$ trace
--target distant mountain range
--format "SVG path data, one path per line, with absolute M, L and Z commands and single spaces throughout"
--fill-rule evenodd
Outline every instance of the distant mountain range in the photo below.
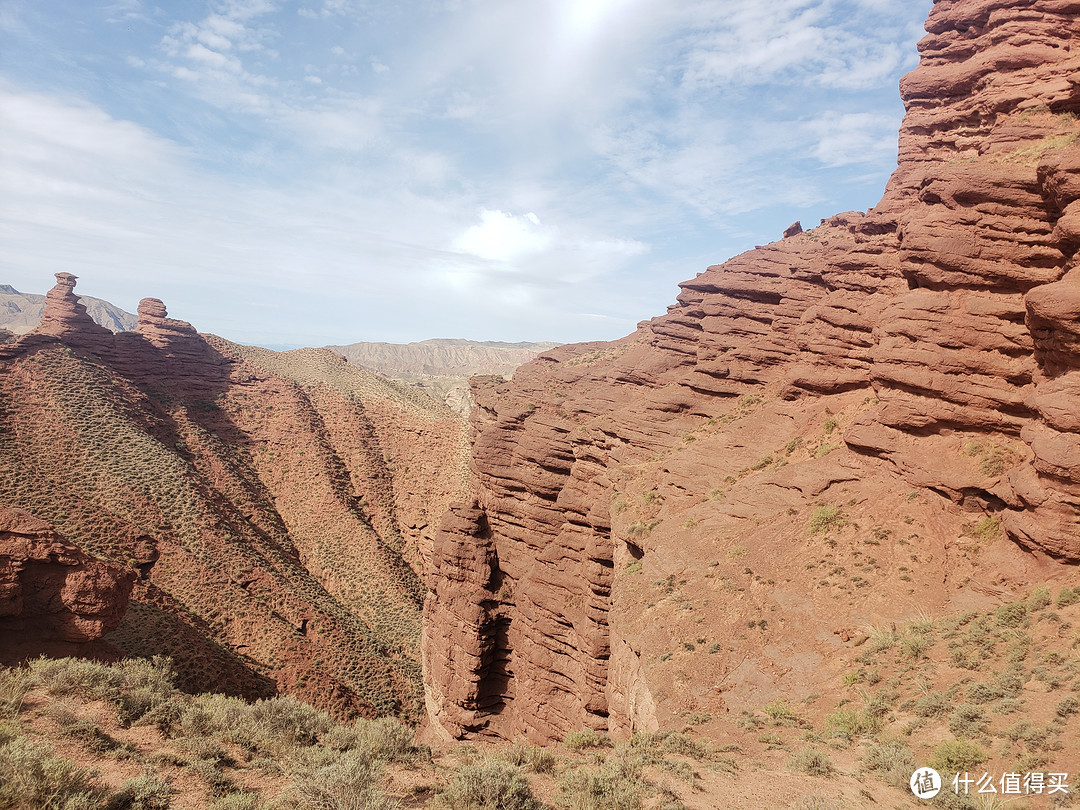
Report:
M 473 341 L 461 339 L 432 339 L 408 344 L 398 344 L 375 342 L 360 342 L 343 346 L 329 346 L 325 347 L 342 355 L 352 363 L 392 378 L 468 377 L 479 374 L 511 374 L 519 365 L 532 359 L 541 352 L 561 344 L 550 342 L 521 342 Z
M 389 378 L 405 382 L 422 390 L 461 413 L 468 413 L 471 407 L 468 379 L 476 375 L 511 375 L 516 368 L 544 351 L 561 345 L 553 342 L 523 342 L 473 341 L 461 339 L 431 339 L 407 344 L 367 342 L 325 347 L 346 358 L 350 363 Z M 20 292 L 10 285 L 0 283 L 0 332 L 5 329 L 16 335 L 25 334 L 39 326 L 46 296 Z M 138 317 L 102 299 L 82 295 L 80 300 L 94 321 L 116 333 L 135 330 Z
M 476 375 L 493 375 L 510 376 L 518 366 L 531 360 L 542 352 L 560 345 L 552 342 L 521 342 L 513 343 L 490 341 L 479 342 L 460 339 L 433 339 L 406 344 L 363 342 L 327 348 L 345 357 L 352 364 L 421 389 L 460 413 L 466 414 L 472 409 L 468 379 Z
M 10 285 L 0 283 L 0 328 L 5 329 L 17 335 L 28 333 L 37 327 L 40 322 L 45 303 L 45 295 L 20 292 Z M 137 316 L 122 309 L 104 300 L 83 295 L 79 299 L 94 321 L 116 333 L 134 330 L 137 324 Z

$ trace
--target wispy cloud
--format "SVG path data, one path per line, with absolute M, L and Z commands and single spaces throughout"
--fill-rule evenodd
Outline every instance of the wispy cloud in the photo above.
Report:
M 199 326 L 253 339 L 259 307 L 230 307 L 227 300 L 302 304 L 325 314 L 297 320 L 291 342 L 340 342 L 365 337 L 454 335 L 575 338 L 614 337 L 665 306 L 678 280 L 774 235 L 791 220 L 869 205 L 891 169 L 901 108 L 894 93 L 897 76 L 913 64 L 918 27 L 931 0 L 901 5 L 880 0 L 777 0 L 765 10 L 757 0 L 552 0 L 538 4 L 496 0 L 414 0 L 398 4 L 361 0 L 210 0 L 205 4 L 153 4 L 140 0 L 78 5 L 78 25 L 49 28 L 59 0 L 8 0 L 0 9 L 10 46 L 1 60 L 6 166 L 0 185 L 6 251 L 0 266 L 31 290 L 43 286 L 23 279 L 83 265 L 126 301 L 159 291 Z

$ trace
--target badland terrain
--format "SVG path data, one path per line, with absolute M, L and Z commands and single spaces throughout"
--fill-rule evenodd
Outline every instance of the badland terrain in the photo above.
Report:
M 118 658 L 169 655 L 181 688 L 253 699 L 292 694 L 328 712 L 289 753 L 276 781 L 252 777 L 259 741 L 242 744 L 223 720 L 203 724 L 227 745 L 215 766 L 235 782 L 213 800 L 304 803 L 305 780 L 358 749 L 388 770 L 367 780 L 406 806 L 531 807 L 532 798 L 575 808 L 919 805 L 906 786 L 916 764 L 993 777 L 1001 800 L 1007 774 L 1071 775 L 1072 791 L 1017 793 L 1030 807 L 1071 801 L 1080 781 L 1080 297 L 1080 4 L 1072 0 L 938 0 L 928 18 L 919 67 L 900 82 L 905 107 L 897 169 L 874 209 L 839 214 L 690 278 L 668 310 L 619 341 L 549 348 L 507 378 L 474 377 L 469 424 L 443 404 L 356 367 L 325 349 L 278 353 L 232 344 L 168 318 L 160 301 L 144 299 L 135 332 L 114 334 L 93 323 L 73 294 L 74 277 L 60 275 L 36 331 L 0 345 L 0 499 L 6 507 L 0 527 L 0 638 L 10 664 L 40 652 Z M 182 718 L 207 706 L 170 692 L 175 718 L 144 739 L 109 731 L 137 751 L 121 776 L 136 776 L 153 751 L 184 749 L 159 767 L 186 802 L 182 775 L 198 767 Z M 392 715 L 417 724 L 429 754 L 333 745 L 335 721 Z M 42 709 L 57 678 L 43 661 L 21 677 L 26 734 L 44 736 L 62 725 Z M 948 788 L 936 802 L 957 808 L 977 805 Z M 70 741 L 61 751 L 79 762 L 94 761 Z M 104 722 L 101 700 L 77 709 Z M 135 688 L 116 674 L 111 699 Z

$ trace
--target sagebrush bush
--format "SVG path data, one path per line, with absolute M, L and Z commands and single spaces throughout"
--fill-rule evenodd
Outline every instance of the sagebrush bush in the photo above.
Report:
M 850 742 L 859 737 L 875 734 L 881 727 L 881 717 L 874 716 L 864 710 L 840 708 L 826 718 L 826 731 L 832 735 L 842 738 Z
M 909 780 L 917 765 L 916 760 L 906 745 L 898 740 L 887 740 L 869 748 L 862 760 L 862 768 L 888 784 L 903 790 L 909 786 Z
M 127 780 L 123 783 L 120 790 L 111 797 L 108 806 L 108 810 L 169 810 L 172 790 L 169 783 L 154 772 L 146 772 L 135 778 Z
M 552 751 L 546 748 L 538 746 L 531 746 L 522 740 L 517 740 L 498 756 L 511 764 L 528 770 L 535 773 L 553 773 L 557 767 L 558 759 Z
M 809 747 L 801 750 L 789 760 L 788 767 L 793 770 L 801 771 L 813 776 L 829 777 L 835 773 L 835 767 L 828 755 L 816 748 Z
M 20 668 L 6 668 L 0 668 L 0 720 L 14 717 L 21 711 L 24 698 L 31 686 L 31 682 L 28 671 Z
M 319 741 L 322 745 L 339 751 L 354 750 L 365 753 L 369 758 L 385 762 L 406 762 L 413 761 L 424 754 L 425 750 L 415 745 L 413 731 L 393 717 L 383 717 L 372 720 L 359 718 L 350 725 L 334 725 L 320 736 Z
M 844 520 L 841 508 L 831 505 L 820 505 L 813 510 L 808 525 L 808 530 L 810 534 L 826 533 L 843 525 Z
M 955 740 L 944 742 L 935 747 L 928 763 L 933 768 L 943 774 L 972 771 L 988 759 L 987 753 L 979 746 L 965 740 Z
M 214 800 L 210 806 L 210 810 L 260 810 L 263 806 L 258 794 L 241 791 L 228 794 L 218 799 Z
M 30 678 L 32 685 L 38 686 L 54 697 L 77 696 L 87 701 L 106 700 L 116 709 L 118 721 L 126 727 L 145 718 L 157 720 L 156 713 L 161 712 L 172 703 L 175 693 L 175 672 L 168 658 L 156 656 L 151 660 L 137 658 L 127 659 L 111 666 L 95 662 L 69 658 L 57 659 L 40 658 L 30 663 Z M 163 716 L 161 722 L 168 724 Z
M 99 810 L 108 793 L 93 781 L 89 772 L 56 755 L 52 748 L 45 744 L 33 741 L 10 729 L 0 739 L 0 806 L 6 810 Z
M 559 805 L 570 810 L 637 810 L 641 807 L 645 786 L 640 778 L 628 780 L 620 777 L 616 771 L 605 768 L 595 773 L 578 769 L 565 774 L 560 781 L 558 796 Z
M 276 740 L 286 745 L 310 745 L 315 743 L 320 735 L 326 733 L 334 724 L 329 715 L 301 702 L 288 694 L 258 701 L 251 706 L 250 718 L 265 738 Z
M 379 786 L 381 766 L 362 752 L 348 751 L 341 754 L 331 763 L 294 777 L 292 784 L 292 790 L 298 810 L 391 810 L 397 806 L 383 794 Z
M 605 735 L 597 732 L 591 729 L 585 729 L 581 731 L 572 731 L 568 733 L 564 739 L 564 745 L 572 750 L 580 750 L 590 748 L 611 747 L 611 740 Z
M 535 798 L 528 781 L 524 775 L 516 766 L 498 759 L 490 759 L 478 764 L 463 766 L 455 775 L 452 781 L 438 796 L 438 802 L 450 810 L 541 810 L 542 806 Z
M 962 703 L 956 707 L 949 719 L 949 727 L 955 736 L 969 738 L 981 735 L 986 729 L 989 722 L 981 708 L 971 703 Z

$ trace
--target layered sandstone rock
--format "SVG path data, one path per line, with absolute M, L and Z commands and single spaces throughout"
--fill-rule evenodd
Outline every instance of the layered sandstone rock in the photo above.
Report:
M 121 361 L 128 360 L 125 364 L 133 376 L 141 375 L 150 385 L 156 385 L 166 378 L 181 385 L 187 395 L 213 396 L 219 394 L 227 384 L 229 361 L 209 345 L 190 323 L 170 318 L 163 302 L 155 298 L 143 298 L 138 305 L 138 324 L 133 333 L 119 336 L 118 345 L 129 350 L 121 353 Z M 136 336 L 152 346 L 155 351 L 148 352 L 132 343 Z M 147 363 L 152 356 L 153 362 Z
M 942 496 L 926 515 L 936 534 L 922 555 L 957 559 L 956 538 L 967 515 L 995 518 L 1021 547 L 1058 560 L 1080 561 L 1080 290 L 1076 254 L 1080 239 L 1080 6 L 1070 0 L 938 0 L 927 23 L 920 66 L 900 84 L 907 110 L 900 136 L 900 163 L 876 209 L 839 215 L 810 230 L 733 258 L 682 284 L 676 305 L 619 342 L 553 349 L 518 371 L 513 382 L 474 382 L 474 518 L 447 520 L 431 573 L 425 632 L 428 701 L 433 724 L 454 737 L 477 733 L 548 741 L 583 726 L 622 732 L 656 727 L 657 717 L 676 717 L 679 692 L 719 707 L 718 696 L 686 674 L 671 682 L 645 647 L 658 632 L 612 606 L 637 592 L 617 576 L 641 560 L 700 578 L 685 550 L 713 542 L 693 535 L 698 503 L 727 498 L 715 519 L 718 539 L 757 525 L 763 565 L 781 566 L 784 524 L 831 491 L 863 487 L 869 503 L 912 486 Z M 846 449 L 837 463 L 826 459 L 834 447 L 823 434 L 811 455 L 800 449 L 810 417 L 842 412 Z M 506 683 L 502 696 L 491 696 L 482 672 L 494 615 L 507 627 L 501 653 Z M 724 668 L 724 680 L 738 670 L 738 643 L 708 664 Z M 677 500 L 691 516 L 683 529 L 665 523 Z M 506 583 L 510 597 L 493 612 L 492 581 Z M 926 588 L 956 587 L 951 568 Z M 802 634 L 832 633 L 807 617 Z M 684 581 L 669 573 L 668 594 Z M 758 469 L 755 488 L 739 484 Z M 771 672 L 755 650 L 759 673 Z
M 28 639 L 90 642 L 100 638 L 118 626 L 127 608 L 136 572 L 94 560 L 59 535 L 49 524 L 35 518 L 23 510 L 0 508 L 0 639 L 6 634 L 12 640 Z
M 107 349 L 113 345 L 113 333 L 96 323 L 89 315 L 86 309 L 74 292 L 77 277 L 69 273 L 56 273 L 57 283 L 47 294 L 41 321 L 35 333 L 59 337 L 70 345 L 77 345 L 93 349 Z

